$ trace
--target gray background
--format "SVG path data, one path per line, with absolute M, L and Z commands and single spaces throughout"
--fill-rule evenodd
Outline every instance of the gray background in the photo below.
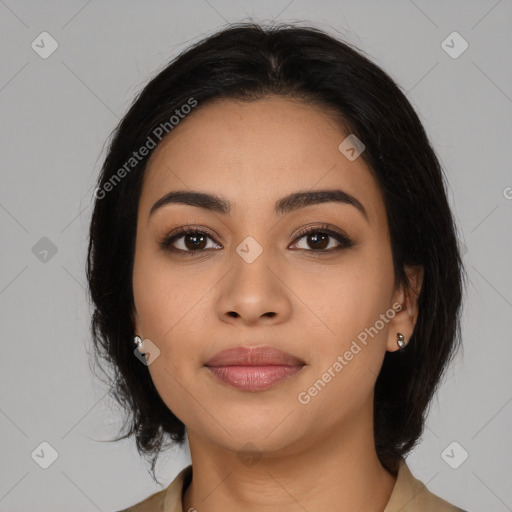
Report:
M 0 224 L 1 228 L 0 303 L 2 349 L 0 381 L 0 511 L 116 510 L 134 503 L 161 489 L 150 477 L 131 440 L 116 443 L 100 442 L 116 434 L 121 418 L 102 384 L 91 373 L 87 359 L 90 346 L 84 268 L 93 189 L 104 152 L 104 142 L 144 82 L 182 49 L 229 22 L 246 20 L 308 22 L 361 47 L 401 85 L 421 118 L 444 167 L 449 183 L 449 196 L 466 250 L 464 256 L 470 279 L 464 311 L 464 349 L 453 363 L 431 408 L 423 440 L 407 459 L 414 474 L 438 495 L 470 511 L 512 511 L 512 489 L 510 478 L 512 405 L 510 320 L 512 313 L 511 233 L 512 207 L 511 139 L 512 111 L 512 1 L 326 1 L 322 3 L 299 0 L 243 1 L 213 0 L 126 2 L 103 1 L 26 1 L 0 0 L 0 71 L 1 153 Z M 166 486 L 189 460 L 189 451 L 174 450 L 161 457 L 157 474 Z M 30 45 L 46 30 L 60 45 L 53 54 L 44 60 Z M 455 59 L 440 44 L 455 30 L 470 44 L 467 50 Z M 52 466 L 42 469 L 31 455 L 46 440 L 59 454 Z M 455 470 L 447 464 L 445 450 L 454 440 L 459 444 L 449 454 L 452 461 L 460 460 L 463 448 L 470 456 Z M 40 251 L 54 245 L 57 253 Z M 461 49 L 460 40 L 448 44 Z

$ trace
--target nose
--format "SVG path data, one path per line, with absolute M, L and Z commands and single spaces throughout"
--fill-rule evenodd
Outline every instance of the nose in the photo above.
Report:
M 285 278 L 277 267 L 277 262 L 271 259 L 271 250 L 264 250 L 254 261 L 249 262 L 235 253 L 230 271 L 219 284 L 220 290 L 217 305 L 217 312 L 222 321 L 228 323 L 238 323 L 246 325 L 253 325 L 257 324 L 268 325 L 278 324 L 284 322 L 289 318 L 291 311 L 290 289 L 285 282 Z

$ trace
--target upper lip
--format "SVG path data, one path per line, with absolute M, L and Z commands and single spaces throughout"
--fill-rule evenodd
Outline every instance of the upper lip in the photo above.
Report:
M 220 351 L 214 355 L 205 362 L 205 366 L 267 366 L 274 365 L 297 366 L 302 366 L 306 363 L 297 357 L 273 347 L 267 346 L 239 346 Z

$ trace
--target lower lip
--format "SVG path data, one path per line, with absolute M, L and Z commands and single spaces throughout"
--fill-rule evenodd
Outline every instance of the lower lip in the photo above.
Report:
M 238 389 L 246 391 L 258 391 L 266 389 L 280 382 L 297 374 L 304 366 L 280 366 L 274 365 L 272 366 L 229 366 L 207 367 L 210 372 L 220 380 Z

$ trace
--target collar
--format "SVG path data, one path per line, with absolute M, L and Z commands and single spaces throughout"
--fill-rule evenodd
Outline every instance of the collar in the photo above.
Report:
M 401 458 L 399 464 L 397 478 L 389 500 L 383 512 L 429 512 L 433 510 L 437 512 L 465 512 L 432 493 L 428 489 L 423 483 L 415 478 L 411 472 L 404 458 Z M 192 476 L 192 465 L 189 465 L 182 469 L 169 486 L 164 492 L 164 497 L 163 512 L 183 512 L 182 503 L 183 493 L 190 483 Z

